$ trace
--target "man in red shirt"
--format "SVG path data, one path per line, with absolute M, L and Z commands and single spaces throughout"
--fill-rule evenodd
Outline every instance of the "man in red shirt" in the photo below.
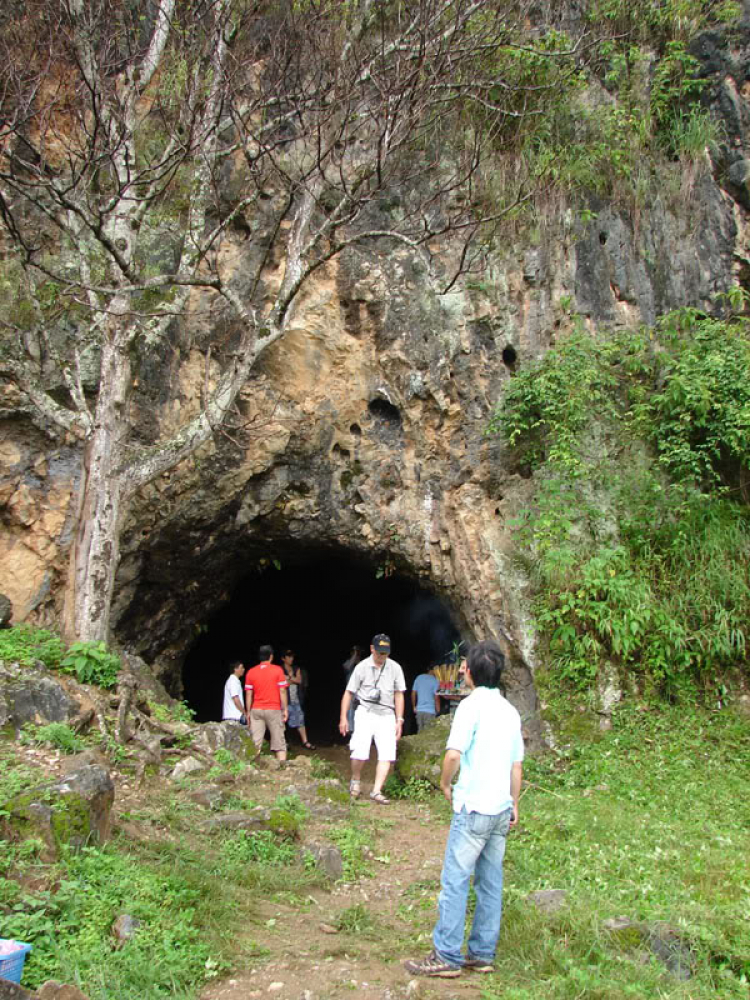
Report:
M 288 683 L 284 670 L 279 666 L 272 663 L 274 652 L 270 645 L 263 645 L 259 650 L 261 662 L 247 672 L 245 682 L 246 715 L 258 756 L 261 751 L 266 729 L 269 731 L 271 751 L 275 753 L 278 761 L 285 761 L 287 756 L 284 728 L 288 717 L 288 706 L 287 693 Z

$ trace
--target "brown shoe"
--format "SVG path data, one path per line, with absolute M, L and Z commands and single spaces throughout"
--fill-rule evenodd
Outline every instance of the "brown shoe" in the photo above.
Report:
M 490 973 L 495 971 L 493 962 L 482 959 L 467 953 L 462 967 L 480 973 Z
M 410 973 L 414 975 L 420 975 L 432 977 L 449 978 L 455 978 L 461 976 L 461 968 L 445 962 L 433 950 L 424 960 L 409 960 L 404 963 L 404 968 Z

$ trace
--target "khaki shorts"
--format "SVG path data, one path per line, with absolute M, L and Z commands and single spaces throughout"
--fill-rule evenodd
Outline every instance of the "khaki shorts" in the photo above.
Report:
M 252 739 L 258 749 L 261 748 L 266 729 L 268 728 L 270 739 L 270 747 L 273 752 L 277 752 L 286 750 L 282 710 L 251 709 L 249 721 Z

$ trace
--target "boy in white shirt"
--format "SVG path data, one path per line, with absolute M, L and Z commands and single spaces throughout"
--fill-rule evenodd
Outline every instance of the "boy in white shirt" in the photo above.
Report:
M 242 678 L 245 672 L 244 664 L 240 661 L 233 661 L 230 665 L 231 673 L 225 684 L 223 702 L 222 721 L 234 721 L 244 725 L 246 721 L 243 706 L 243 697 Z

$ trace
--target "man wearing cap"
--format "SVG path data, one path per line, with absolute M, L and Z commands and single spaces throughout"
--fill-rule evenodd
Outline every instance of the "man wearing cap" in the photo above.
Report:
M 370 797 L 379 804 L 388 804 L 389 800 L 382 794 L 382 787 L 388 775 L 391 763 L 396 760 L 396 745 L 402 734 L 406 686 L 402 667 L 389 657 L 391 645 L 388 635 L 378 634 L 373 639 L 370 647 L 371 655 L 357 664 L 349 679 L 341 703 L 339 731 L 345 737 L 350 731 L 347 715 L 352 700 L 355 696 L 360 700 L 354 718 L 354 725 L 350 743 L 351 769 L 350 793 L 353 798 L 358 798 L 361 792 L 361 775 L 364 764 L 369 759 L 372 741 L 375 741 L 378 757 L 373 787 Z

